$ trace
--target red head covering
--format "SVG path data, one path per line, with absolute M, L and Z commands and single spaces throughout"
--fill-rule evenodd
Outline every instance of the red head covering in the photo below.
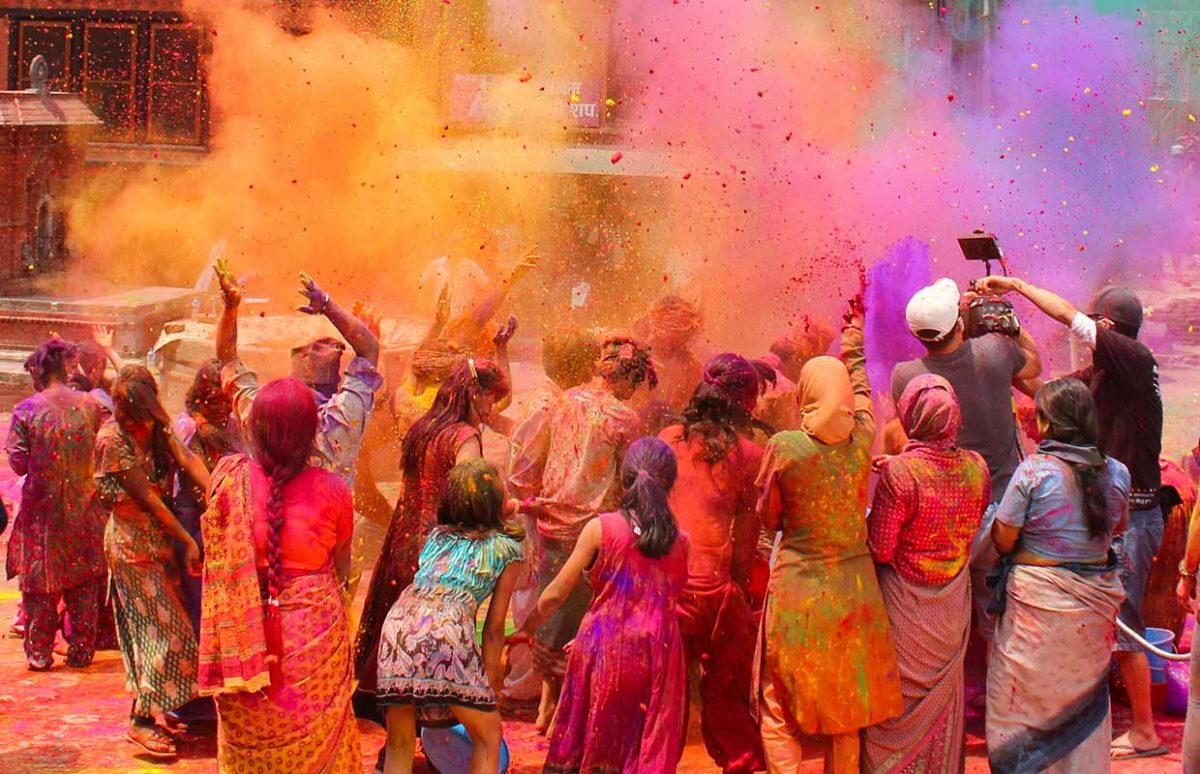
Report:
M 909 439 L 923 445 L 939 448 L 948 448 L 954 446 L 961 423 L 961 413 L 957 397 L 951 384 L 942 377 L 932 374 L 922 374 L 910 381 L 903 392 L 898 403 L 899 418 Z

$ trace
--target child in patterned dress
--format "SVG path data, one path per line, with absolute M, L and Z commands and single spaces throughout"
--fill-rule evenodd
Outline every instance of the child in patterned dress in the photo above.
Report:
M 451 471 L 438 513 L 438 524 L 425 542 L 415 579 L 391 608 L 383 627 L 379 649 L 377 701 L 386 716 L 388 734 L 384 774 L 411 773 L 417 724 L 432 726 L 463 724 L 472 742 L 470 771 L 498 771 L 502 732 L 495 696 L 503 689 L 504 671 L 501 661 L 505 622 L 511 596 L 521 572 L 523 534 L 504 522 L 506 504 L 501 477 L 489 463 L 479 459 L 461 463 Z M 480 650 L 476 637 L 477 610 L 482 602 L 490 597 Z

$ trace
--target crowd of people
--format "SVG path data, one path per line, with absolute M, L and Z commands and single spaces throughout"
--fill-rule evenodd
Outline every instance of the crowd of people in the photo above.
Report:
M 533 251 L 493 290 L 453 315 L 443 294 L 434 323 L 384 398 L 378 315 L 338 305 L 310 276 L 302 275 L 303 313 L 324 316 L 339 333 L 293 349 L 291 375 L 262 384 L 237 353 L 241 289 L 226 265 L 216 267 L 224 302 L 213 359 L 197 371 L 180 416 L 169 416 L 152 371 L 120 360 L 105 330 L 81 346 L 52 337 L 26 363 L 36 393 L 13 409 L 7 460 L 24 482 L 6 561 L 22 592 L 18 621 L 30 671 L 52 670 L 60 635 L 68 668 L 87 668 L 97 648 L 119 647 L 132 702 L 126 739 L 148 757 L 172 759 L 188 726 L 215 718 L 221 772 L 361 772 L 360 718 L 387 729 L 377 771 L 412 772 L 420 728 L 462 725 L 471 742 L 471 774 L 500 770 L 503 701 L 537 702 L 536 729 L 550 740 L 544 772 L 674 772 L 689 729 L 689 671 L 698 675 L 699 726 L 711 760 L 724 772 L 796 772 L 813 737 L 823 737 L 829 772 L 961 772 L 968 711 L 982 711 L 993 772 L 1103 772 L 1110 760 L 1166 754 L 1154 728 L 1143 613 L 1159 547 L 1179 553 L 1177 601 L 1191 610 L 1200 563 L 1200 530 L 1194 520 L 1163 547 L 1166 493 L 1160 465 L 1163 412 L 1154 355 L 1138 340 L 1143 305 L 1129 289 L 1106 289 L 1086 315 L 1056 294 L 1015 278 L 987 277 L 971 290 L 988 298 L 1017 293 L 1066 328 L 1085 353 L 1085 369 L 1045 381 L 1039 350 L 1026 330 L 964 328 L 969 296 L 945 278 L 913 295 L 903 318 L 927 354 L 894 366 L 889 396 L 871 394 L 861 296 L 849 301 L 839 331 L 813 318 L 787 332 L 764 357 L 694 352 L 703 319 L 693 301 L 667 295 L 628 331 L 552 330 L 543 341 L 544 379 L 508 418 L 514 385 L 507 352 L 517 321 L 493 322 L 510 288 L 538 262 Z M 398 445 L 400 496 L 391 511 L 368 464 L 381 447 L 371 436 Z M 1115 659 L 1132 709 L 1132 727 L 1112 738 L 1109 675 Z M 1189 717 L 1184 760 L 1200 766 L 1200 709 Z M 360 576 L 369 570 L 361 616 L 351 614 Z M 499 459 L 484 434 L 508 439 Z

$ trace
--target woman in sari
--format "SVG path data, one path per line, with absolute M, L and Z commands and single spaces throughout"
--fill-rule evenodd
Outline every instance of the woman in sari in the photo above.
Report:
M 962 417 L 953 387 L 940 376 L 926 373 L 913 379 L 900 395 L 898 417 L 909 440 L 902 453 L 883 462 L 868 525 L 868 544 L 874 559 L 896 649 L 904 704 L 904 714 L 866 729 L 864 736 L 864 772 L 887 774 L 916 770 L 930 774 L 956 774 L 964 768 L 964 660 L 970 631 L 971 604 L 969 572 L 963 572 L 990 496 L 990 478 L 982 456 L 955 446 Z
M 1111 738 L 1108 674 L 1116 634 L 1115 619 L 1124 596 L 1111 546 L 1114 536 L 1123 529 L 1127 517 L 1130 474 L 1124 464 L 1103 455 L 1097 448 L 1098 424 L 1094 398 L 1084 383 L 1067 377 L 1046 383 L 1036 394 L 1037 420 L 1042 439 L 1037 453 L 1020 464 L 998 508 L 992 534 L 997 549 L 1003 557 L 993 610 L 1000 618 L 988 666 L 987 737 L 991 770 L 1000 774 L 1048 770 L 1084 774 L 1109 770 Z
M 450 376 L 439 388 L 433 407 L 410 429 L 404 440 L 402 456 L 404 489 L 393 515 L 380 557 L 372 575 L 355 644 L 355 675 L 359 682 L 358 691 L 371 697 L 375 694 L 379 639 L 387 614 L 398 597 L 412 582 L 426 537 L 437 523 L 437 512 L 447 474 L 457 463 L 483 457 L 481 428 L 492 416 L 494 406 L 509 395 L 509 382 L 500 367 L 489 361 L 470 358 L 455 366 Z
M 249 429 L 252 456 L 237 455 L 223 458 L 214 472 L 209 505 L 201 520 L 206 556 L 201 622 L 199 684 L 202 694 L 215 696 L 218 719 L 218 766 L 224 774 L 278 773 L 345 774 L 362 772 L 359 737 L 351 703 L 352 683 L 349 624 L 345 598 L 353 523 L 352 497 L 348 485 L 335 475 L 307 464 L 319 418 L 310 387 L 294 379 L 280 379 L 263 386 L 251 407 Z
M 96 442 L 94 472 L 98 496 L 111 515 L 103 539 L 111 575 L 117 631 L 125 667 L 127 689 L 135 693 L 127 739 L 153 758 L 175 758 L 175 742 L 156 726 L 156 716 L 180 708 L 196 696 L 196 637 L 185 607 L 174 541 L 184 545 L 184 565 L 190 574 L 200 574 L 201 562 L 198 545 L 170 509 L 170 484 L 176 465 L 201 486 L 207 486 L 209 475 L 202 461 L 185 447 L 172 432 L 170 419 L 160 402 L 157 383 L 145 366 L 131 365 L 122 369 L 114 389 L 114 417 L 101 428 Z
M 764 753 L 771 774 L 800 771 L 802 763 L 801 736 L 828 735 L 827 770 L 836 774 L 860 771 L 860 730 L 900 714 L 903 708 L 895 652 L 873 562 L 867 548 L 866 508 L 875 425 L 862 348 L 861 305 L 854 301 L 842 333 L 842 361 L 826 356 L 811 359 L 801 371 L 798 388 L 802 429 L 774 435 L 767 447 L 760 479 L 763 494 L 760 509 L 765 528 L 783 533 L 769 585 L 761 632 L 757 694 Z

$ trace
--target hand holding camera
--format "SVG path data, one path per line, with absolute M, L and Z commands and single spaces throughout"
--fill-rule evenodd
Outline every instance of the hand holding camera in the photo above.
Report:
M 1000 333 L 1013 337 L 1020 336 L 1021 328 L 1012 304 L 1000 296 L 1015 289 L 1015 281 L 1008 276 L 991 276 L 991 264 L 993 260 L 999 262 L 1003 271 L 1008 274 L 1002 251 L 994 234 L 977 231 L 958 239 L 965 258 L 984 262 L 987 276 L 982 279 L 971 281 L 962 315 L 965 338 L 974 338 L 990 333 Z

